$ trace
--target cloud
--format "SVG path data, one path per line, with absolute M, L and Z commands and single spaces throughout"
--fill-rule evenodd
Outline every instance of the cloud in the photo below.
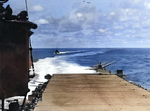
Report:
M 123 26 L 120 26 L 116 25 L 115 24 L 114 29 L 118 29 L 116 30 L 120 29 L 123 29 Z
M 107 29 L 99 29 L 98 31 L 101 33 L 106 33 Z
M 120 2 L 116 4 L 115 2 L 110 1 L 111 5 L 117 7 L 111 7 L 107 10 L 103 7 L 92 5 L 93 3 L 87 5 L 83 5 L 79 2 L 78 5 L 74 5 L 65 15 L 61 16 L 58 17 L 60 18 L 55 18 L 52 14 L 51 16 L 51 11 L 46 10 L 48 11 L 47 12 L 41 16 L 37 17 L 36 23 L 40 24 L 39 25 L 37 33 L 41 33 L 46 38 L 42 40 L 44 41 L 42 42 L 52 41 L 56 41 L 52 43 L 55 46 L 60 43 L 60 47 L 66 46 L 65 44 L 70 47 L 87 47 L 86 45 L 88 45 L 88 47 L 96 46 L 108 46 L 110 45 L 119 47 L 121 43 L 125 46 L 135 46 L 133 45 L 139 42 L 131 42 L 134 41 L 143 41 L 140 45 L 144 44 L 144 40 L 148 45 L 148 35 L 150 34 L 149 29 L 150 31 L 150 25 L 149 27 L 150 19 L 149 10 L 150 6 L 146 0 L 142 1 L 138 0 L 129 1 L 125 0 L 120 1 L 118 0 Z M 39 10 L 40 11 L 40 7 Z
M 78 24 L 71 22 L 63 22 L 65 23 L 61 23 L 61 25 L 59 29 L 60 32 L 74 32 L 82 30 L 82 26 L 79 24 Z
M 33 7 L 33 11 L 43 11 L 45 9 L 40 5 L 34 5 Z
M 148 9 L 150 9 L 150 3 L 144 3 L 145 7 Z
M 49 24 L 49 21 L 45 19 L 40 19 L 36 22 L 39 24 Z
M 59 25 L 60 26 L 59 29 L 60 32 L 77 32 L 85 29 L 86 28 L 90 27 L 91 25 L 91 24 L 95 23 L 98 19 L 96 13 L 96 8 L 94 7 L 86 7 L 88 6 L 80 7 L 79 5 L 77 9 L 77 7 L 74 9 L 67 15 L 60 18 Z
M 38 31 L 39 32 L 45 34 L 49 34 L 49 36 L 56 36 L 59 32 L 59 36 L 65 35 L 67 36 L 62 36 L 66 38 L 71 35 L 72 35 L 72 38 L 65 39 L 66 41 L 67 43 L 67 40 L 79 41 L 83 44 L 89 40 L 90 40 L 91 36 L 97 36 L 95 37 L 107 35 L 111 33 L 109 32 L 108 32 L 111 27 L 112 21 L 111 19 L 107 20 L 105 19 L 106 17 L 106 15 L 103 15 L 102 16 L 101 11 L 97 10 L 98 9 L 94 6 L 86 7 L 88 6 L 79 6 L 77 9 L 77 7 L 70 12 L 69 14 L 62 17 L 58 19 L 52 17 L 48 17 L 48 16 L 39 20 L 38 21 L 39 24 L 41 24 L 38 29 L 39 30 L 46 29 L 48 30 Z M 107 15 L 108 16 L 114 16 L 115 14 L 115 12 L 111 12 L 113 13 Z M 77 38 L 77 37 L 81 37 L 82 39 Z M 54 33 L 52 35 L 52 31 L 56 33 Z M 63 39 L 64 41 L 64 38 L 62 38 Z M 92 39 L 91 41 L 93 41 Z
M 113 16 L 116 14 L 113 12 L 111 12 L 110 15 Z
M 81 13 L 77 13 L 77 17 L 82 17 L 84 15 Z

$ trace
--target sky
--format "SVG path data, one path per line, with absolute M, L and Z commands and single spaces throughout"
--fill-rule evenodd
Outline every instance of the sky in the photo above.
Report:
M 31 36 L 32 44 L 32 48 L 107 48 L 150 48 L 150 0 L 62 0 L 27 0 L 29 17 L 29 21 L 36 23 L 39 27 L 35 30 L 31 30 L 35 33 Z M 10 3 L 10 6 L 13 10 L 13 14 L 17 14 L 21 11 L 26 9 L 25 0 L 9 0 L 4 6 Z

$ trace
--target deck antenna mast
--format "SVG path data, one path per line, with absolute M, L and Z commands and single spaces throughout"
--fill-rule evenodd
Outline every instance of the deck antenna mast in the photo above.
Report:
M 27 18 L 29 18 L 28 15 L 28 7 L 27 0 L 25 0 L 26 8 L 27 14 Z

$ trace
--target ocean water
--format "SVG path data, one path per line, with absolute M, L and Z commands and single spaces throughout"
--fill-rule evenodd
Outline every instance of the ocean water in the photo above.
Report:
M 45 81 L 44 76 L 47 74 L 51 74 L 51 75 L 55 74 L 74 73 L 95 73 L 95 71 L 93 70 L 87 70 L 92 66 L 96 65 L 100 62 L 105 63 L 103 64 L 109 63 L 114 61 L 114 63 L 107 67 L 106 66 L 106 70 L 111 70 L 111 73 L 116 74 L 116 70 L 123 70 L 123 74 L 126 75 L 125 78 L 127 81 L 131 81 L 137 84 L 139 84 L 143 87 L 149 90 L 150 90 L 150 49 L 148 48 L 59 48 L 60 54 L 54 54 L 54 53 L 56 49 L 54 48 L 50 48 L 46 49 L 33 49 L 33 55 L 34 61 L 35 71 L 39 76 L 40 77 L 36 78 L 39 82 Z

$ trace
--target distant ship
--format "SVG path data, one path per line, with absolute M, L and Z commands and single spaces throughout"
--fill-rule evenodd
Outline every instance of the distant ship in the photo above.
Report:
M 58 54 L 59 52 L 57 48 L 55 52 L 54 53 L 54 54 Z

